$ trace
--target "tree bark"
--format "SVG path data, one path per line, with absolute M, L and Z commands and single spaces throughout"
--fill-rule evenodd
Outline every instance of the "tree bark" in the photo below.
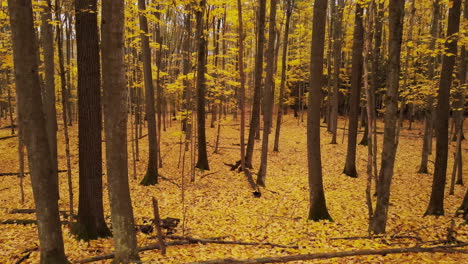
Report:
M 326 220 L 332 220 L 327 209 L 323 185 L 322 172 L 320 141 L 320 105 L 323 74 L 323 68 L 324 46 L 327 0 L 316 0 L 314 4 L 312 38 L 310 65 L 310 77 L 309 81 L 310 89 L 310 93 L 308 103 L 307 128 L 307 146 L 308 168 L 309 194 L 310 203 L 308 219 L 313 221 Z
M 338 0 L 337 4 L 332 15 L 333 15 L 333 47 L 333 92 L 331 109 L 330 120 L 330 124 L 332 136 L 331 144 L 337 144 L 336 140 L 337 136 L 338 122 L 339 94 L 340 95 L 339 89 L 341 81 L 340 76 L 341 63 L 342 35 L 342 25 L 343 11 L 345 4 L 345 0 Z
M 204 33 L 204 26 L 203 19 L 206 7 L 206 0 L 200 0 L 198 8 L 196 12 L 197 29 L 196 38 L 198 40 L 197 69 L 197 77 L 196 81 L 197 91 L 197 121 L 198 143 L 198 159 L 196 164 L 196 168 L 203 170 L 210 170 L 209 166 L 207 152 L 206 144 L 205 119 L 205 103 L 206 83 L 205 79 L 206 65 L 206 36 Z
M 14 66 L 18 106 L 18 120 L 22 131 L 22 135 L 27 151 L 34 199 L 37 210 L 36 214 L 38 223 L 40 250 L 40 264 L 56 264 L 68 263 L 65 255 L 58 206 L 57 170 L 53 167 L 47 133 L 42 101 L 37 99 L 41 97 L 38 70 L 38 64 L 36 38 L 34 28 L 32 6 L 31 0 L 8 0 L 8 6 L 12 33 Z
M 425 116 L 424 131 L 421 161 L 418 173 L 428 173 L 428 160 L 430 152 L 430 147 L 432 142 L 433 128 L 433 99 L 432 95 L 428 95 L 427 100 L 425 111 Z M 438 38 L 439 32 L 440 7 L 439 0 L 434 0 L 433 5 L 433 16 L 431 24 L 431 36 L 432 38 L 429 47 L 430 51 L 435 49 L 436 39 Z M 434 79 L 436 67 L 436 61 L 435 57 L 429 57 L 429 72 L 428 77 L 431 81 Z
M 352 65 L 351 88 L 351 92 L 349 108 L 348 144 L 347 147 L 347 151 L 345 167 L 343 173 L 351 177 L 357 177 L 356 164 L 356 150 L 358 126 L 359 110 L 362 73 L 362 65 L 363 59 L 362 55 L 363 47 L 363 36 L 364 30 L 362 17 L 363 9 L 360 3 L 356 3 L 354 34 L 353 47 Z
M 97 0 L 75 0 L 76 21 L 78 82 L 78 119 L 79 129 L 78 133 L 79 143 L 79 193 L 78 220 L 73 228 L 73 232 L 80 239 L 89 240 L 101 237 L 106 237 L 111 235 L 110 231 L 105 223 L 103 209 L 102 160 L 102 140 L 101 85 L 100 67 L 99 40 L 97 20 Z
M 289 30 L 291 17 L 293 8 L 292 0 L 286 0 L 285 5 L 286 18 L 283 41 L 282 60 L 281 79 L 279 97 L 277 116 L 275 133 L 274 146 L 273 151 L 278 152 L 279 150 L 279 142 L 281 125 L 283 112 L 284 104 L 286 81 L 286 74 L 287 66 L 288 50 Z
M 41 18 L 42 25 L 41 26 L 41 33 L 43 48 L 44 64 L 45 74 L 43 90 L 43 106 L 45 115 L 47 132 L 53 169 L 58 170 L 57 151 L 57 122 L 55 100 L 55 80 L 54 75 L 55 75 L 54 52 L 54 43 L 53 22 L 51 10 L 51 0 L 46 0 L 43 7 Z
M 126 263 L 139 261 L 133 214 L 128 179 L 127 134 L 127 93 L 125 77 L 124 52 L 124 0 L 103 0 L 102 5 L 102 59 L 103 93 L 106 147 L 106 153 L 108 184 L 115 249 L 115 258 L 113 263 Z
M 389 61 L 387 81 L 386 108 L 384 119 L 385 120 L 381 170 L 379 176 L 379 184 L 377 187 L 377 202 L 374 214 L 370 219 L 369 230 L 377 234 L 384 233 L 386 228 L 390 195 L 390 189 L 397 147 L 396 142 L 396 130 L 397 120 L 398 98 L 399 77 L 400 69 L 400 57 L 403 27 L 404 5 L 405 0 L 391 0 L 389 6 Z
M 238 16 L 238 21 L 239 25 L 238 29 L 239 41 L 238 39 L 239 51 L 238 55 L 239 65 L 240 84 L 239 97 L 239 105 L 241 114 L 240 127 L 240 160 L 241 170 L 245 171 L 246 167 L 245 160 L 245 83 L 244 60 L 243 58 L 244 54 L 244 35 L 243 26 L 242 9 L 242 5 L 241 0 L 237 0 Z
M 261 92 L 263 65 L 263 60 L 265 37 L 264 33 L 265 29 L 266 0 L 259 0 L 259 7 L 257 17 L 256 31 L 257 35 L 254 76 L 254 88 L 253 103 L 252 107 L 248 139 L 246 153 L 245 162 L 247 168 L 252 168 L 252 163 L 254 148 L 255 139 L 256 133 L 259 127 L 260 119 L 260 110 Z
M 264 120 L 263 131 L 261 155 L 261 161 L 257 179 L 257 185 L 265 187 L 265 183 L 267 171 L 269 135 L 271 129 L 273 105 L 274 76 L 275 43 L 276 35 L 275 29 L 276 25 L 276 11 L 277 5 L 276 0 L 270 0 L 269 30 L 269 35 L 268 46 L 266 54 L 267 59 L 266 78 L 265 82 L 263 102 L 264 115 L 263 122 Z
M 148 165 L 146 173 L 140 184 L 147 186 L 150 185 L 154 185 L 158 183 L 158 164 L 157 153 L 158 149 L 157 142 L 157 133 L 154 100 L 154 90 L 152 77 L 151 56 L 149 44 L 148 29 L 148 24 L 147 19 L 144 13 L 146 12 L 146 4 L 145 0 L 138 0 L 138 6 L 140 13 L 139 17 L 140 29 L 142 33 L 140 36 L 141 40 L 144 78 L 146 106 L 146 115 L 148 123 L 148 139 L 149 143 L 148 148 Z
M 453 77 L 452 77 L 457 51 L 457 41 L 458 37 L 455 35 L 459 32 L 461 0 L 454 0 L 453 5 L 449 10 L 447 33 L 448 39 L 445 44 L 447 54 L 443 57 L 438 94 L 438 101 L 436 109 L 437 122 L 436 125 L 436 155 L 431 196 L 425 215 L 444 215 L 444 208 L 443 204 L 446 179 L 448 152 L 448 125 L 450 106 L 450 91 Z

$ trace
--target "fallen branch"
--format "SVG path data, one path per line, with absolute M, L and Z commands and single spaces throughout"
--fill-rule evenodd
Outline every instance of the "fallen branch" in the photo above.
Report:
M 264 246 L 268 246 L 282 248 L 292 248 L 297 250 L 298 246 L 290 246 L 265 242 L 254 242 L 234 241 L 228 241 L 216 239 L 201 239 L 189 237 L 173 236 L 167 236 L 168 238 L 175 239 L 186 240 L 195 243 L 200 243 L 205 244 L 209 243 L 218 244 L 223 244 L 244 245 L 251 245 Z
M 37 226 L 37 220 L 25 219 L 7 219 L 7 220 L 0 222 L 0 224 L 14 224 L 25 225 L 36 224 Z M 69 225 L 69 221 L 61 221 L 61 224 Z
M 179 188 L 181 188 L 181 186 L 179 184 L 172 180 L 164 176 L 160 175 L 158 175 L 158 177 L 169 182 L 173 184 Z
M 37 251 L 38 249 L 38 247 L 33 247 L 35 248 L 31 248 L 26 250 L 21 253 L 26 255 L 24 255 L 15 262 L 15 264 L 19 264 L 21 263 L 30 257 L 30 256 L 33 251 Z
M 468 243 L 452 246 L 443 246 L 422 248 L 422 247 L 399 248 L 368 250 L 345 251 L 329 253 L 321 253 L 305 254 L 285 256 L 275 257 L 267 257 L 251 259 L 237 260 L 239 259 L 230 258 L 195 262 L 191 264 L 207 264 L 240 263 L 280 263 L 295 261 L 318 259 L 326 259 L 347 257 L 356 256 L 381 255 L 385 256 L 388 254 L 417 253 L 468 253 L 468 250 L 457 250 L 456 247 L 464 247 L 468 246 Z
M 12 209 L 7 213 L 12 214 L 33 214 L 37 211 L 34 209 L 23 209 L 19 208 L 21 209 Z M 69 212 L 67 211 L 59 211 L 61 214 L 65 214 Z
M 387 236 L 380 235 L 378 236 L 364 236 L 358 237 L 360 236 L 352 237 L 340 237 L 332 238 L 329 240 L 352 240 L 367 239 L 384 238 Z M 419 237 L 415 236 L 390 236 L 387 238 L 396 239 L 414 239 L 418 241 L 422 241 L 423 240 Z
M 200 179 L 202 179 L 210 175 L 217 173 L 219 171 L 215 171 L 215 172 L 208 173 L 201 176 L 200 175 Z
M 112 259 L 113 259 L 115 255 L 114 253 L 110 253 L 108 254 L 102 255 L 74 261 L 73 263 L 87 263 L 105 260 Z M 149 250 L 160 249 L 160 245 L 158 244 L 152 244 L 147 246 L 139 248 L 138 247 L 138 252 L 149 251 Z M 194 244 L 194 242 L 186 241 L 170 241 L 172 242 L 167 242 L 166 245 L 167 246 L 181 245 Z
M 18 176 L 21 174 L 17 172 L 13 172 L 11 173 L 0 173 L 0 177 L 3 176 Z M 67 170 L 59 170 L 58 173 L 68 172 L 67 171 Z M 30 174 L 30 172 L 25 172 L 24 175 Z
M 11 138 L 17 137 L 17 135 L 10 135 L 12 136 L 1 137 L 0 140 L 3 140 Z

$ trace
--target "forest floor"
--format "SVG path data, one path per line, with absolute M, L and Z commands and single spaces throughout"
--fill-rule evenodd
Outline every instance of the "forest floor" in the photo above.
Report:
M 433 174 L 418 174 L 422 140 L 422 124 L 414 124 L 412 130 L 402 129 L 396 161 L 390 201 L 389 219 L 386 237 L 367 239 L 368 217 L 365 195 L 367 147 L 358 146 L 357 162 L 359 178 L 351 178 L 342 174 L 346 152 L 346 140 L 342 143 L 343 129 L 338 130 L 338 145 L 329 144 L 331 137 L 322 126 L 322 164 L 327 205 L 334 222 L 307 222 L 308 204 L 309 200 L 305 124 L 287 115 L 282 128 L 279 153 L 270 152 L 266 185 L 260 198 L 254 197 L 244 174 L 231 171 L 224 163 L 233 163 L 239 159 L 239 132 L 238 121 L 227 120 L 222 122 L 219 154 L 213 154 L 217 128 L 207 128 L 207 135 L 210 171 L 195 171 L 195 182 L 190 182 L 190 152 L 186 152 L 185 165 L 185 196 L 182 204 L 182 165 L 178 166 L 180 145 L 180 124 L 174 122 L 162 135 L 162 147 L 163 167 L 159 173 L 172 181 L 160 179 L 160 185 L 147 187 L 141 186 L 139 182 L 146 172 L 147 136 L 140 141 L 140 160 L 136 165 L 137 174 L 134 180 L 130 153 L 129 170 L 130 186 L 136 224 L 142 224 L 153 216 L 151 196 L 158 198 L 161 218 L 170 217 L 185 219 L 174 235 L 201 238 L 223 237 L 222 240 L 232 240 L 248 242 L 265 242 L 298 247 L 298 249 L 256 245 L 195 244 L 168 247 L 166 256 L 162 256 L 159 250 L 140 252 L 143 263 L 182 263 L 230 257 L 240 259 L 312 253 L 401 247 L 424 246 L 440 243 L 447 238 L 447 230 L 454 219 L 457 240 L 468 242 L 468 225 L 462 225 L 462 219 L 453 217 L 456 210 L 461 204 L 466 187 L 456 186 L 454 195 L 447 195 L 453 161 L 454 141 L 450 147 L 449 154 L 447 194 L 445 200 L 446 217 L 423 217 L 430 195 Z M 15 263 L 27 254 L 32 253 L 21 263 L 38 263 L 39 253 L 35 249 L 38 244 L 36 225 L 1 225 L 0 227 L 0 263 Z M 468 254 L 424 253 L 350 257 L 330 260 L 312 261 L 316 263 L 468 263 Z M 19 178 L 12 176 L 0 177 L 0 221 L 11 219 L 34 219 L 34 214 L 9 214 L 10 210 L 16 208 L 34 208 L 29 175 L 25 180 L 25 203 L 20 202 Z M 78 241 L 71 236 L 68 226 L 63 225 L 66 255 L 72 261 L 108 253 L 113 251 L 112 238 L 88 242 Z M 0 173 L 18 172 L 17 137 L 0 140 Z M 71 127 L 71 157 L 76 209 L 78 202 L 78 174 L 77 129 L 76 124 Z M 60 210 L 68 210 L 67 173 L 60 173 Z M 156 243 L 155 233 L 149 234 L 138 232 L 138 243 L 140 247 Z M 60 169 L 65 169 L 65 147 L 60 123 L 59 140 L 59 159 Z M 464 182 L 468 182 L 468 140 L 463 141 Z M 254 166 L 257 171 L 260 154 L 260 141 L 255 144 Z M 107 187 L 104 196 L 105 218 L 110 222 Z M 10 129 L 0 129 L 0 138 L 10 135 Z M 379 160 L 383 134 L 379 134 Z M 430 162 L 430 172 L 433 173 L 433 162 Z M 435 151 L 429 160 L 434 161 Z M 379 122 L 379 132 L 384 127 Z M 343 127 L 343 118 L 338 127 Z M 403 239 L 398 236 L 409 236 Z

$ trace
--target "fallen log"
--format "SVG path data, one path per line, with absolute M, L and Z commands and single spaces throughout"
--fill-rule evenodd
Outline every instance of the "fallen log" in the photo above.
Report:
M 282 263 L 296 261 L 319 259 L 324 259 L 339 258 L 357 256 L 382 255 L 385 256 L 388 254 L 419 253 L 468 253 L 468 250 L 456 249 L 462 247 L 467 247 L 468 243 L 461 244 L 452 246 L 422 247 L 397 248 L 383 249 L 374 249 L 336 252 L 328 253 L 318 253 L 273 257 L 267 257 L 251 259 L 244 259 L 242 260 L 231 258 L 195 262 L 190 263 L 192 264 L 214 264 L 243 263 Z

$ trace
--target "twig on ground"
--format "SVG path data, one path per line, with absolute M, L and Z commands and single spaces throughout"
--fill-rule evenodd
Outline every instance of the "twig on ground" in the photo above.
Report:
M 434 253 L 438 252 L 445 253 L 468 253 L 468 250 L 455 249 L 458 247 L 464 247 L 468 246 L 468 243 L 452 246 L 442 246 L 422 248 L 423 247 L 395 248 L 387 249 L 365 250 L 346 251 L 329 253 L 321 253 L 305 254 L 285 256 L 275 257 L 267 257 L 251 259 L 237 260 L 239 259 L 230 258 L 195 262 L 191 264 L 207 264 L 242 263 L 281 263 L 293 261 L 321 259 L 326 259 L 359 256 L 380 255 L 410 253 Z

